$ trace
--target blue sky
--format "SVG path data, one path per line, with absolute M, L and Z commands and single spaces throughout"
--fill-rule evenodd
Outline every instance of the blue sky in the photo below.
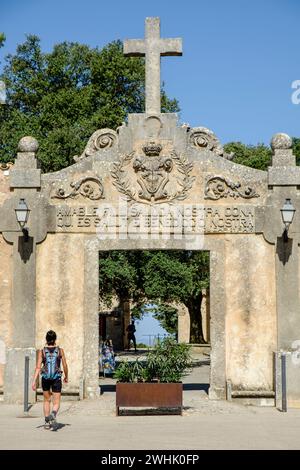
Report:
M 153 345 L 154 337 L 152 336 L 149 339 L 149 335 L 158 335 L 164 336 L 167 332 L 160 325 L 158 321 L 153 317 L 151 311 L 150 313 L 145 314 L 142 320 L 135 322 L 136 330 L 136 337 L 137 343 L 143 343 L 147 345 Z
M 182 109 L 181 120 L 193 126 L 205 126 L 213 129 L 223 143 L 233 140 L 239 140 L 247 143 L 268 142 L 275 132 L 283 131 L 295 136 L 300 136 L 300 105 L 293 104 L 291 100 L 292 91 L 291 85 L 294 80 L 300 79 L 300 61 L 299 32 L 300 0 L 190 0 L 185 2 L 181 0 L 153 0 L 149 1 L 133 0 L 116 0 L 109 2 L 102 0 L 77 1 L 73 0 L 0 0 L 0 28 L 7 36 L 6 47 L 0 50 L 0 59 L 15 49 L 17 44 L 23 41 L 25 33 L 33 33 L 41 36 L 43 49 L 48 52 L 54 44 L 65 40 L 76 41 L 100 47 L 115 39 L 144 37 L 144 20 L 146 16 L 160 16 L 162 35 L 166 37 L 183 37 L 183 57 L 162 58 L 162 76 L 169 96 L 178 98 Z

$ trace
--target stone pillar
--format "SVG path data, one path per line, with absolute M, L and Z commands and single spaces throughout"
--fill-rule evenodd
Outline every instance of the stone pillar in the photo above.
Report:
M 208 343 L 210 343 L 210 310 L 209 293 L 209 289 L 203 289 L 202 292 L 201 314 L 202 320 L 202 324 L 204 340 Z
M 5 240 L 13 245 L 13 258 L 11 304 L 11 316 L 13 325 L 11 347 L 7 349 L 4 385 L 4 400 L 9 403 L 19 403 L 23 402 L 25 356 L 28 355 L 30 359 L 30 381 L 34 370 L 36 357 L 35 349 L 36 327 L 35 319 L 36 303 L 36 244 L 41 242 L 45 239 L 47 231 L 47 218 L 49 214 L 45 200 L 38 191 L 41 186 L 41 170 L 37 168 L 35 153 L 38 149 L 38 142 L 33 137 L 25 137 L 20 140 L 18 150 L 19 150 L 15 164 L 10 173 L 10 187 L 13 192 L 11 198 L 6 200 L 0 211 L 0 230 Z M 27 225 L 29 237 L 26 241 L 17 222 L 15 210 L 21 198 L 25 199 L 30 212 Z M 35 393 L 29 388 L 29 398 L 32 403 L 35 399 Z
M 190 316 L 187 307 L 184 306 L 186 305 L 180 304 L 176 304 L 175 307 L 177 308 L 178 312 L 178 342 L 181 343 L 189 343 L 190 341 Z
M 262 214 L 258 214 L 263 222 L 262 231 L 265 239 L 274 246 L 274 253 L 276 257 L 277 341 L 277 351 L 283 350 L 289 352 L 292 359 L 300 345 L 300 300 L 299 287 L 300 283 L 299 262 L 300 222 L 300 198 L 297 189 L 300 185 L 300 167 L 296 166 L 296 162 L 292 150 L 292 140 L 287 134 L 277 134 L 272 137 L 271 146 L 273 150 L 272 166 L 268 171 L 268 186 L 270 190 L 265 207 Z M 293 361 L 288 358 L 287 363 L 288 385 L 287 389 L 288 401 L 300 404 L 300 361 Z M 284 227 L 280 210 L 288 197 L 296 209 L 294 219 L 289 228 L 287 243 L 283 238 Z M 279 377 L 278 370 L 274 373 L 275 379 Z
M 211 321 L 211 356 L 209 399 L 226 399 L 226 360 L 225 337 L 225 314 L 226 310 L 225 281 L 225 259 L 224 252 L 225 250 L 223 242 L 218 242 L 218 251 L 210 251 L 210 301 L 212 314 Z
M 88 239 L 85 245 L 84 289 L 84 337 L 83 360 L 83 398 L 88 398 L 92 399 L 100 396 L 99 377 L 99 290 L 99 248 L 97 239 Z

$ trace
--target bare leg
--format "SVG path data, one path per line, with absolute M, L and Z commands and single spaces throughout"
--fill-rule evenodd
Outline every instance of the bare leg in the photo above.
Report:
M 55 416 L 56 415 L 60 407 L 61 393 L 53 393 L 53 410 L 51 411 L 55 412 Z
M 44 416 L 46 417 L 50 415 L 50 411 L 51 397 L 51 392 L 49 391 L 44 391 L 43 393 L 44 399 L 43 406 Z

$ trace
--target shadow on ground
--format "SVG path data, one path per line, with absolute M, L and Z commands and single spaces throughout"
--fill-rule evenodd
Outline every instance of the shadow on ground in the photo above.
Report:
M 100 395 L 102 395 L 107 392 L 116 392 L 116 385 L 114 384 L 102 384 L 104 385 L 100 385 Z
M 119 416 L 143 416 L 147 415 L 148 416 L 169 415 L 180 415 L 181 413 L 180 409 L 176 408 L 146 408 L 142 409 L 120 409 L 119 412 Z
M 42 428 L 48 431 L 55 432 L 56 432 L 63 428 L 67 426 L 71 426 L 70 424 L 62 423 L 56 423 L 56 425 L 53 425 L 50 429 L 46 429 L 44 424 L 36 427 L 38 428 L 36 429 Z

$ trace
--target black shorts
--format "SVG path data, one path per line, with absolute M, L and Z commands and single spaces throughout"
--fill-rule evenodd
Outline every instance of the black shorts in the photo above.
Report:
M 60 377 L 58 378 L 53 380 L 42 378 L 42 390 L 45 391 L 50 391 L 50 389 L 51 389 L 53 393 L 61 393 L 62 387 L 62 381 Z

